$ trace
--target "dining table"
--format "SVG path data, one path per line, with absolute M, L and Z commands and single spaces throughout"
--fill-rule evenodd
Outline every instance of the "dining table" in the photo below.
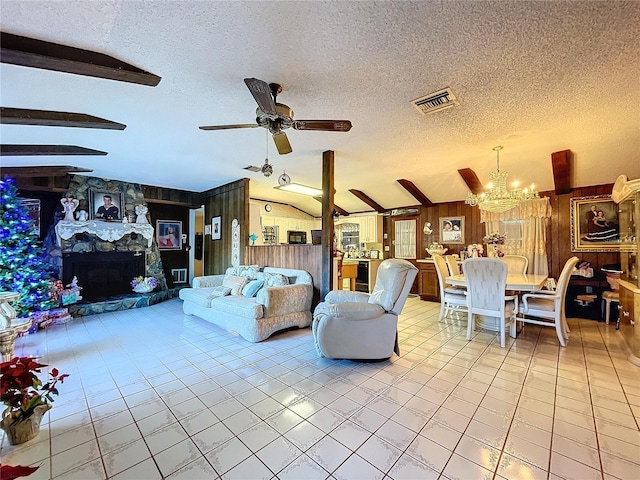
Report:
M 514 292 L 518 294 L 540 290 L 546 283 L 548 276 L 537 274 L 525 274 L 511 273 L 507 275 L 506 286 L 506 290 Z M 482 315 L 476 315 L 476 324 L 478 327 L 493 331 L 500 331 L 500 326 L 499 319 Z M 464 274 L 445 277 L 445 283 L 455 286 L 466 287 L 466 282 Z M 522 328 L 522 322 L 517 322 L 516 331 L 520 332 Z
M 548 277 L 547 275 L 533 274 L 523 274 L 511 273 L 507 275 L 506 286 L 506 290 L 521 292 L 529 292 L 542 289 L 546 282 Z M 466 287 L 466 281 L 464 275 L 460 273 L 460 275 L 449 276 L 445 278 L 445 283 L 455 286 Z

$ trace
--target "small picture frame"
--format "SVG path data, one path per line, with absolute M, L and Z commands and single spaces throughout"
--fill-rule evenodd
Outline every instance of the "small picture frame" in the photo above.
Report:
M 465 216 L 461 217 L 441 217 L 439 220 L 440 244 L 465 244 L 464 222 Z
M 156 220 L 156 240 L 159 250 L 182 250 L 182 245 L 181 237 L 182 233 L 182 222 L 173 220 Z
M 25 198 L 18 197 L 18 201 L 28 210 L 28 217 L 33 223 L 32 229 L 34 233 L 38 236 L 40 235 L 40 217 L 41 203 L 39 199 L 35 199 Z
M 90 189 L 89 194 L 89 216 L 90 220 L 114 221 L 121 221 L 124 207 L 124 196 L 121 192 L 96 189 Z
M 378 259 L 379 257 L 379 251 L 377 250 L 371 250 L 370 253 L 370 258 L 373 259 Z
M 614 252 L 620 250 L 619 237 L 619 228 L 618 207 L 609 194 L 600 196 L 578 197 L 571 198 L 571 243 L 573 252 Z
M 221 238 L 221 216 L 217 216 L 212 218 L 211 227 L 211 234 L 212 240 L 220 240 Z

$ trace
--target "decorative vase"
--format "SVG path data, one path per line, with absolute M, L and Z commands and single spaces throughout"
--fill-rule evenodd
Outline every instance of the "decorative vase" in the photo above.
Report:
M 498 252 L 499 252 L 498 245 L 494 244 L 487 244 L 486 249 L 487 253 L 487 257 L 492 258 L 497 258 L 499 257 Z
M 141 283 L 134 287 L 133 286 L 133 291 L 137 293 L 149 293 L 154 289 L 147 284 Z
M 39 433 L 42 416 L 53 407 L 49 404 L 43 404 L 35 407 L 32 415 L 27 418 L 21 418 L 21 411 L 12 412 L 0 421 L 0 427 L 5 431 L 10 444 L 15 445 L 24 443 L 36 437 Z

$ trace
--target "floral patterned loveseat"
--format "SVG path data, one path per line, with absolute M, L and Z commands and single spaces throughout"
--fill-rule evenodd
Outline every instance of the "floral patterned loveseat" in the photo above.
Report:
M 311 275 L 303 270 L 263 267 L 249 266 L 229 267 L 224 274 L 196 277 L 193 281 L 193 288 L 183 288 L 178 295 L 183 301 L 183 310 L 185 314 L 198 316 L 229 331 L 237 333 L 250 342 L 261 342 L 276 332 L 293 327 L 303 328 L 310 326 L 312 320 L 311 309 L 313 293 L 313 283 Z M 246 296 L 242 294 L 220 296 L 216 296 L 225 280 L 231 277 L 245 277 L 249 280 L 263 280 L 263 285 L 254 296 Z

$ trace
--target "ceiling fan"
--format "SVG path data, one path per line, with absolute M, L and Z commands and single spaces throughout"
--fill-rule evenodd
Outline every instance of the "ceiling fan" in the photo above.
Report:
M 282 92 L 282 88 L 279 84 L 273 83 L 268 84 L 264 81 L 254 78 L 245 78 L 244 81 L 258 105 L 255 124 L 240 124 L 209 126 L 200 126 L 200 130 L 219 130 L 262 127 L 267 129 L 272 135 L 279 154 L 283 155 L 293 152 L 284 130 L 291 128 L 298 130 L 306 130 L 327 131 L 348 132 L 352 126 L 351 122 L 347 120 L 293 120 L 294 111 L 286 105 L 276 102 L 277 95 Z

